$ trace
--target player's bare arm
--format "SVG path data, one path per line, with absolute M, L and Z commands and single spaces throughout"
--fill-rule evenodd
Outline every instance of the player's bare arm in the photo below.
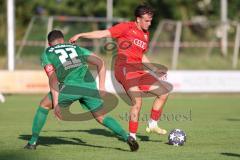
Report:
M 152 64 L 151 64 L 150 60 L 145 56 L 147 55 L 143 55 L 142 60 L 142 61 L 144 65 L 145 66 L 151 70 L 151 71 L 155 72 L 159 69 L 157 67 Z
M 97 66 L 97 69 L 99 77 L 99 90 L 101 91 L 105 91 L 105 85 L 106 69 L 105 64 L 103 60 L 95 54 L 91 54 L 88 58 L 87 61 L 92 64 Z
M 167 73 L 167 69 L 165 68 L 160 68 L 152 64 L 149 59 L 148 59 L 146 55 L 143 55 L 142 60 L 142 61 L 144 65 L 145 66 L 151 70 L 153 72 L 157 74 L 159 74 L 159 76 L 165 75 Z
M 55 114 L 57 118 L 62 119 L 59 106 L 58 105 L 58 99 L 59 91 L 58 84 L 59 84 L 55 71 L 54 66 L 50 64 L 49 64 L 45 66 L 44 69 L 47 75 L 49 80 L 49 84 L 50 90 L 52 94 L 53 100 L 54 114 Z
M 80 33 L 75 35 L 71 38 L 69 40 L 70 43 L 74 43 L 80 38 L 96 39 L 104 38 L 106 37 L 110 37 L 111 35 L 109 31 L 110 30 L 98 30 L 96 31 L 88 32 L 84 33 Z

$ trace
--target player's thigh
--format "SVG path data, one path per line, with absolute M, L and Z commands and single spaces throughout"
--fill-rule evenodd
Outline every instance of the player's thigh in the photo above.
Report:
M 100 97 L 99 90 L 98 90 L 95 82 L 93 83 L 85 83 L 85 87 L 83 83 L 82 90 L 85 92 L 82 92 L 79 96 L 79 101 L 82 106 L 90 111 L 94 111 L 98 109 L 98 108 L 102 106 L 103 102 L 102 98 Z
M 127 94 L 127 95 L 130 99 L 133 106 L 138 104 L 141 105 L 141 100 L 142 92 L 140 88 L 139 87 L 139 81 L 141 78 L 142 73 L 134 72 L 130 72 L 132 73 L 123 74 L 120 77 L 118 74 L 118 79 L 116 76 L 116 78 L 123 87 Z
M 167 95 L 171 92 L 173 88 L 172 84 L 168 83 L 170 82 L 162 81 L 157 81 L 153 84 L 152 84 L 147 92 L 157 96 L 166 96 L 167 98 Z
M 80 99 L 81 97 L 80 95 L 76 95 L 64 94 L 60 92 L 59 94 L 58 101 L 58 105 L 61 107 L 65 107 L 63 108 L 68 107 L 73 103 L 73 102 Z
M 101 98 L 98 90 L 96 86 L 90 86 L 90 88 L 86 88 L 86 93 L 85 91 L 83 96 L 82 94 L 80 98 L 79 97 L 79 102 L 83 108 L 89 110 L 97 121 L 101 123 L 102 123 L 103 119 L 103 118 L 106 113 L 104 109 L 103 103 L 104 103 L 103 99 Z
M 60 107 L 65 107 L 69 106 L 74 102 L 72 101 L 76 100 L 80 98 L 77 96 L 72 95 L 68 94 L 65 94 L 61 92 L 59 92 L 58 101 L 58 105 L 59 103 Z M 44 98 L 43 100 L 45 101 L 42 101 L 46 103 L 47 102 L 49 106 L 49 102 L 51 102 L 51 106 L 53 110 L 53 102 L 52 104 L 53 98 L 51 92 L 49 92 Z
M 79 101 L 82 106 L 92 112 L 96 112 L 102 109 L 103 107 L 103 103 L 104 103 L 102 98 L 99 97 L 101 96 L 82 96 Z

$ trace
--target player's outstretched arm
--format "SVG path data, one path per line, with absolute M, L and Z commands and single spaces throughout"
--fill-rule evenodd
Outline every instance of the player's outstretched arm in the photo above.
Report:
M 87 58 L 88 62 L 92 64 L 97 66 L 97 69 L 99 77 L 99 90 L 101 91 L 105 91 L 105 85 L 106 69 L 105 64 L 103 60 L 98 56 L 95 54 L 91 54 L 88 58 L 88 60 Z
M 70 43 L 74 43 L 80 38 L 96 39 L 104 38 L 106 37 L 110 37 L 111 35 L 110 31 L 108 30 L 98 30 L 96 31 L 81 33 L 75 35 L 71 38 L 69 40 Z

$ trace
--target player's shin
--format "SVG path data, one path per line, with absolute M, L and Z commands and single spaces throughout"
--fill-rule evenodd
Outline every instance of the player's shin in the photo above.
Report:
M 122 127 L 116 120 L 109 116 L 105 116 L 103 120 L 103 125 L 110 129 L 111 130 L 116 134 L 120 136 L 121 136 L 126 142 L 128 138 L 128 134 L 127 133 Z
M 161 108 L 158 110 L 156 110 L 152 108 L 151 113 L 150 120 L 149 121 L 149 125 L 153 125 L 151 126 L 153 127 L 157 126 L 157 121 L 159 120 L 162 113 L 162 108 Z
M 44 108 L 40 106 L 39 106 L 35 114 L 32 127 L 32 136 L 29 142 L 29 144 L 36 144 L 37 141 L 41 130 L 45 123 L 47 118 L 47 116 L 49 112 L 49 110 Z

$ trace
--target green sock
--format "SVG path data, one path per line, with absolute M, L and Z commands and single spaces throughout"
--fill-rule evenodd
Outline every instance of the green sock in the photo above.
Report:
M 116 120 L 109 116 L 105 116 L 107 117 L 104 117 L 103 122 L 104 126 L 105 126 L 111 130 L 116 134 L 120 136 L 121 136 L 126 142 L 128 138 L 128 134 L 127 133 Z
M 31 144 L 35 144 L 37 142 L 39 135 L 40 132 L 46 121 L 46 120 L 49 110 L 44 108 L 40 106 L 39 106 L 35 114 L 34 120 L 33 121 L 32 132 L 32 136 L 29 142 Z

